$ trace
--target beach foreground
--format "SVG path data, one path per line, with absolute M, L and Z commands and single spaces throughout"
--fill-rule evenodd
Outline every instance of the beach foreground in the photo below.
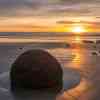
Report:
M 2 83 L 0 83 L 2 87 L 0 89 L 0 97 L 4 98 L 4 94 L 5 96 L 7 92 L 7 90 L 3 88 L 3 85 L 2 80 L 6 80 L 3 78 L 7 75 L 12 63 L 13 63 L 16 58 L 19 55 L 25 51 L 30 49 L 39 48 L 44 49 L 51 53 L 52 55 L 56 57 L 63 67 L 63 70 L 68 69 L 67 71 L 74 70 L 80 72 L 81 76 L 81 81 L 79 85 L 71 89 L 65 91 L 57 96 L 56 95 L 56 100 L 98 100 L 99 96 L 100 88 L 99 89 L 100 80 L 99 76 L 100 70 L 99 66 L 100 62 L 99 63 L 100 56 L 98 55 L 93 55 L 92 52 L 94 52 L 94 49 L 82 48 L 65 48 L 59 47 L 59 46 L 55 48 L 46 44 L 33 44 L 35 43 L 28 44 L 30 43 L 22 44 L 14 44 L 8 43 L 10 44 L 0 44 L 0 57 L 1 55 L 0 64 L 0 82 Z M 30 100 L 34 97 L 32 97 L 30 96 Z M 35 97 L 33 98 L 36 98 L 36 94 Z M 48 96 L 49 99 L 51 100 Z M 73 75 L 75 75 L 74 73 Z M 39 99 L 41 100 L 41 98 Z

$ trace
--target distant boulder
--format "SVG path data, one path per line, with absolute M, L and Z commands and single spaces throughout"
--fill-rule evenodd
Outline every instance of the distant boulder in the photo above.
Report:
M 98 55 L 97 52 L 92 52 L 92 55 L 96 55 L 97 56 Z
M 24 48 L 21 47 L 18 49 L 22 50 Z
M 58 87 L 62 85 L 62 81 L 63 73 L 61 66 L 56 59 L 47 52 L 42 50 L 36 49 L 38 50 L 33 49 L 35 50 L 30 50 L 25 52 L 18 57 L 12 65 L 11 67 L 10 74 L 11 84 L 11 88 L 16 89 L 16 88 L 33 89 L 41 89 L 50 88 L 54 88 Z
M 100 44 L 100 40 L 96 40 L 96 44 Z
M 94 42 L 95 41 L 87 40 L 83 40 L 83 43 L 88 43 L 93 44 Z

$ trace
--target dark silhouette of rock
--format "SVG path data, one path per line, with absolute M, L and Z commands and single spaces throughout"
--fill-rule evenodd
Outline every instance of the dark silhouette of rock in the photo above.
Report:
M 24 48 L 21 47 L 18 49 L 22 50 Z
M 96 40 L 96 44 L 100 44 L 100 40 Z
M 96 52 L 92 52 L 92 55 L 96 55 L 97 57 L 97 53 Z
M 12 65 L 11 67 L 10 74 L 11 84 L 11 88 L 16 89 L 16 88 L 31 89 L 42 89 L 55 88 L 59 88 L 57 87 L 61 88 L 62 86 L 62 82 L 63 72 L 61 67 L 57 60 L 51 55 L 47 52 L 42 50 L 36 49 L 38 50 L 33 49 L 35 50 L 30 50 L 25 52 L 18 57 Z
M 85 40 L 81 41 L 84 43 L 88 43 L 93 44 L 94 42 L 90 40 Z

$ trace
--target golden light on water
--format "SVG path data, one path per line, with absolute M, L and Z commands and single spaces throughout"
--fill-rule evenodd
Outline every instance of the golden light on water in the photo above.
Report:
M 81 39 L 80 36 L 76 36 L 75 39 L 76 44 L 77 43 L 81 43 Z

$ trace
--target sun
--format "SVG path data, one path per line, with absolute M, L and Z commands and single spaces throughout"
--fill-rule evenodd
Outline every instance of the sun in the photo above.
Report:
M 75 26 L 72 28 L 72 32 L 77 33 L 81 33 L 86 31 L 84 27 L 82 26 Z

